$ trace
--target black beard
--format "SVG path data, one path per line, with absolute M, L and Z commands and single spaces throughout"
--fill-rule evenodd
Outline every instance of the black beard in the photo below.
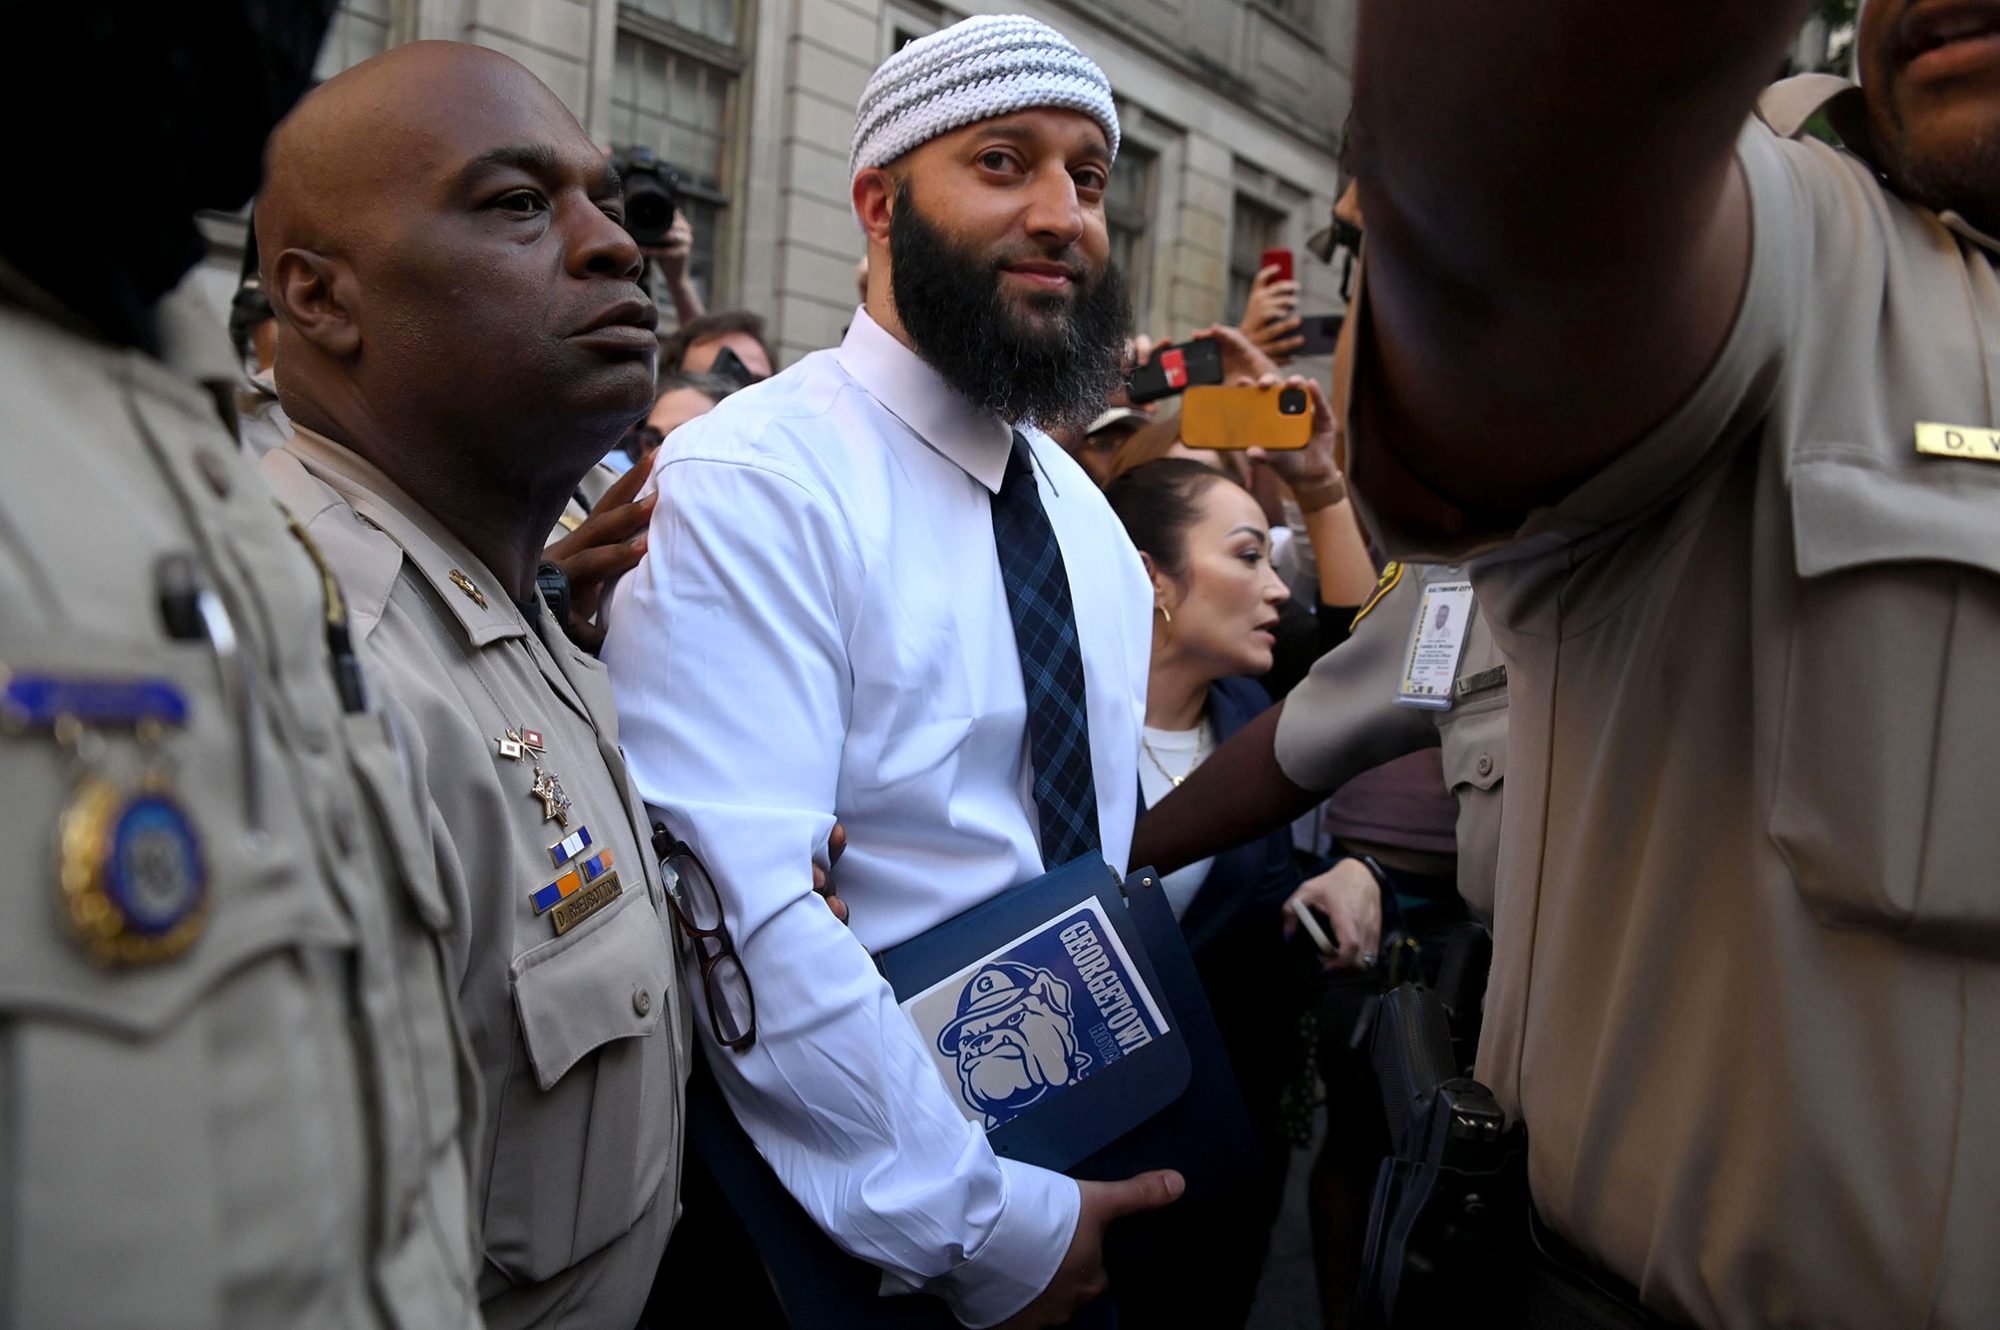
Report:
M 893 297 L 902 325 L 920 356 L 956 391 L 979 408 L 992 410 L 1011 423 L 1030 422 L 1046 429 L 1084 426 L 1097 416 L 1121 383 L 1123 344 L 1130 317 L 1124 278 L 1114 263 L 1076 285 L 1074 296 L 1030 296 L 1025 303 L 1048 318 L 1045 331 L 1026 325 L 1001 287 L 1001 264 L 1027 258 L 1056 262 L 1087 273 L 1087 263 L 1073 246 L 1054 254 L 1037 251 L 988 262 L 955 245 L 913 205 L 907 180 L 898 185 L 889 237 Z

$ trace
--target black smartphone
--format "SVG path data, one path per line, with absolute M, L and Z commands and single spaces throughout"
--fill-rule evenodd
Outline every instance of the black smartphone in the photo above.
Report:
M 1129 382 L 1128 399 L 1135 404 L 1150 402 L 1178 393 L 1191 386 L 1220 384 L 1224 381 L 1220 347 L 1213 338 L 1196 338 L 1185 343 L 1167 345 L 1156 349 L 1150 361 L 1133 371 Z
M 1304 338 L 1303 343 L 1289 354 L 1293 357 L 1320 356 L 1330 355 L 1334 350 L 1346 316 L 1341 313 L 1328 314 L 1304 316 L 1298 334 Z
M 747 387 L 759 381 L 759 377 L 745 365 L 730 347 L 722 347 L 711 364 L 709 372 L 723 377 L 742 387 Z

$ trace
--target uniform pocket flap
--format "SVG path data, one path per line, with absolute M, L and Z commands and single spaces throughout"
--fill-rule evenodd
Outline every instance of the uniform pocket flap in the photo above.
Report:
M 1994 516 L 2000 501 L 2000 467 L 1952 460 L 1912 457 L 1907 466 L 1892 468 L 1873 456 L 1829 452 L 1797 458 L 1789 485 L 1799 576 L 1813 579 L 1863 566 L 1903 562 L 1937 562 L 1971 566 L 2000 577 L 2000 523 Z
M 614 1040 L 647 1036 L 657 1027 L 668 1004 L 667 986 L 673 981 L 673 957 L 666 938 L 642 888 L 628 889 L 597 918 L 514 959 L 510 974 L 518 1017 L 539 1087 L 546 1092 L 586 1055 Z
M 1492 696 L 1465 703 L 1437 716 L 1442 743 L 1442 764 L 1444 783 L 1449 790 L 1468 785 L 1483 791 L 1492 790 L 1504 780 L 1507 765 L 1508 729 L 1507 694 L 1503 690 Z

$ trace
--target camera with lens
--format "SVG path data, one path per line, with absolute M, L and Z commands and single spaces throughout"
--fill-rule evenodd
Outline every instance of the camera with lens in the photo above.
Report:
M 610 162 L 622 180 L 625 206 L 624 226 L 636 243 L 645 248 L 659 247 L 666 243 L 679 203 L 680 181 L 678 175 L 648 147 L 633 145 L 614 149 Z
M 1292 416 L 1301 416 L 1307 414 L 1310 409 L 1310 399 L 1303 389 L 1295 387 L 1284 387 L 1278 394 L 1278 410 L 1281 415 Z

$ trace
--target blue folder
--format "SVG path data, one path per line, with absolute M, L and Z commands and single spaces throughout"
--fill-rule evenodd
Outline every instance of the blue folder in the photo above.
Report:
M 1019 1009 L 1033 1009 L 1047 1063 L 1055 1062 L 1047 1013 L 1096 1014 L 1099 1030 L 1071 1031 L 1076 1049 L 1088 1063 L 1065 1084 L 1022 1092 L 995 1106 L 987 1136 L 997 1154 L 1087 1179 L 1112 1180 L 1155 1168 L 1177 1168 L 1188 1182 L 1183 1204 L 1229 1185 L 1261 1166 L 1250 1120 L 1188 949 L 1155 873 L 1145 869 L 1121 883 L 1100 859 L 1079 860 L 1011 890 L 876 958 L 900 1002 L 924 995 L 953 1007 L 936 1034 L 946 1048 L 964 1050 L 967 1039 L 1006 1040 L 998 1033 Z M 956 1328 L 942 1302 L 930 1297 L 879 1297 L 880 1271 L 839 1251 L 782 1188 L 704 1075 L 690 1085 L 690 1147 L 700 1152 L 758 1247 L 793 1330 L 858 1330 L 862 1327 Z M 1115 1326 L 1108 1297 L 1079 1314 L 1074 1325 Z M 1142 1011 L 1143 1041 L 1127 1006 L 1144 1007 L 1135 985 L 1144 985 L 1159 1012 Z

